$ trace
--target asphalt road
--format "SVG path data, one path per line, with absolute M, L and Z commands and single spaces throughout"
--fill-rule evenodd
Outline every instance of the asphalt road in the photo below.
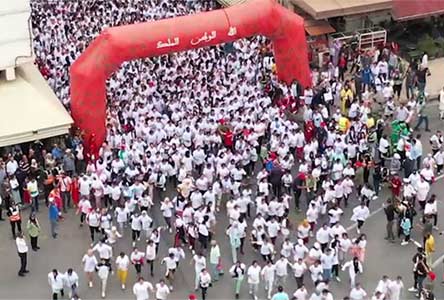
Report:
M 79 228 L 79 220 L 72 209 L 60 225 L 58 240 L 50 238 L 47 211 L 44 207 L 38 215 L 43 231 L 39 241 L 41 249 L 38 253 L 30 251 L 28 258 L 30 274 L 23 278 L 17 276 L 19 261 L 14 242 L 11 237 L 9 222 L 0 222 L 0 269 L 3 273 L 0 277 L 0 299 L 50 299 L 51 293 L 47 281 L 47 275 L 54 267 L 63 272 L 70 267 L 74 268 L 80 276 L 80 295 L 82 299 L 99 299 L 100 295 L 98 279 L 93 289 L 87 287 L 80 262 L 83 255 L 90 244 L 88 227 Z M 368 242 L 363 274 L 359 279 L 368 293 L 373 292 L 381 276 L 385 274 L 392 278 L 401 275 L 406 289 L 413 284 L 411 258 L 417 247 L 412 243 L 406 246 L 400 246 L 400 241 L 396 243 L 389 243 L 384 239 L 386 223 L 384 213 L 380 208 L 387 192 L 383 191 L 382 196 L 371 204 L 372 215 L 365 224 L 363 232 L 367 234 Z M 228 268 L 232 265 L 228 238 L 224 234 L 227 223 L 225 215 L 222 211 L 219 217 L 216 237 L 221 248 L 226 275 L 209 290 L 207 299 L 233 299 L 234 293 L 233 282 L 228 273 Z M 194 288 L 194 266 L 190 264 L 192 254 L 186 249 L 186 260 L 181 262 L 175 281 L 175 289 L 168 299 L 185 299 Z M 130 268 L 127 291 L 122 291 L 115 275 L 109 279 L 107 299 L 133 299 L 131 288 L 136 279 L 135 270 Z M 341 272 L 342 283 L 331 282 L 330 287 L 337 300 L 349 293 L 349 286 L 346 273 Z M 128 228 L 115 248 L 115 254 L 125 251 L 128 255 L 131 251 L 130 232 Z M 444 206 L 441 200 L 441 195 L 444 190 L 443 177 L 433 184 L 432 192 L 438 195 L 439 216 L 444 216 Z M 436 263 L 435 270 L 438 276 L 435 286 L 435 293 L 438 298 L 444 294 L 444 287 L 440 284 L 444 268 L 442 263 Z M 350 219 L 350 210 L 358 203 L 354 199 L 342 219 L 342 223 L 349 231 L 352 236 L 356 236 L 356 232 Z M 154 284 L 164 275 L 165 268 L 156 263 L 154 278 L 150 277 L 146 265 L 143 270 L 144 277 Z M 432 132 L 444 124 L 437 118 L 436 103 L 427 108 L 431 115 L 430 119 Z M 161 242 L 159 258 L 163 257 L 172 243 L 173 236 L 164 231 Z M 239 258 L 248 266 L 254 258 L 263 261 L 247 244 L 245 254 Z M 444 238 L 435 233 L 436 249 L 434 261 L 444 254 Z M 287 293 L 293 293 L 296 285 L 291 271 L 286 284 Z M 158 207 L 154 207 L 153 216 L 156 224 L 164 224 Z M 421 230 L 416 226 L 411 236 L 414 240 L 421 241 Z M 250 299 L 245 280 L 241 295 L 241 299 Z M 428 149 L 428 139 L 431 133 L 422 132 L 424 148 Z M 401 299 L 415 299 L 413 294 L 405 291 Z M 294 214 L 290 217 L 293 224 L 303 216 Z M 260 299 L 265 299 L 265 294 L 261 287 L 259 294 Z M 440 218 L 439 225 L 444 230 L 444 221 Z M 145 244 L 141 241 L 137 244 L 144 250 Z M 23 216 L 27 217 L 30 211 L 25 211 Z M 309 291 L 313 289 L 312 285 L 308 284 Z M 306 283 L 311 282 L 307 277 Z

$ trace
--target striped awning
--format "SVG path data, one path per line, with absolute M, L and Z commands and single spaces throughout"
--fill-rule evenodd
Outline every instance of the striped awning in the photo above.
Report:
M 227 7 L 243 3 L 249 1 L 247 0 L 217 0 L 222 6 Z

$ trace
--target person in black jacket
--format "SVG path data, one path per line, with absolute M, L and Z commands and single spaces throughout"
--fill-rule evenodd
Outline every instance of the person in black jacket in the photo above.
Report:
M 270 173 L 269 178 L 269 182 L 271 183 L 273 190 L 273 192 L 274 196 L 280 198 L 282 191 L 282 177 L 284 173 L 284 171 L 278 166 L 274 166 Z
M 407 290 L 410 292 L 417 292 L 418 290 L 418 278 L 419 278 L 417 269 L 418 263 L 425 255 L 424 250 L 424 248 L 420 247 L 417 248 L 417 253 L 413 256 L 412 260 L 413 264 L 413 271 L 414 283 L 412 287 Z
M 294 179 L 292 185 L 293 190 L 294 194 L 295 207 L 297 212 L 300 212 L 300 197 L 305 187 L 305 174 L 303 173 L 299 173 Z
M 393 228 L 395 216 L 395 208 L 391 200 L 389 198 L 386 203 L 384 209 L 384 213 L 385 211 L 387 221 L 386 230 L 387 235 L 386 235 L 385 239 L 391 242 L 394 242 L 395 238 L 393 231 Z

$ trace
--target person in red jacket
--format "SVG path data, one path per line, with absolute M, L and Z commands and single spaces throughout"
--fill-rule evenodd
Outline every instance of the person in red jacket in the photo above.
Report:
M 344 53 L 342 53 L 340 58 L 339 59 L 338 63 L 339 75 L 338 79 L 341 81 L 344 81 L 344 76 L 347 69 L 347 60 Z
M 402 182 L 400 177 L 399 177 L 397 173 L 392 173 L 391 179 L 390 180 L 392 195 L 393 198 L 399 198 L 401 193 Z
M 223 137 L 224 145 L 228 148 L 232 149 L 233 147 L 233 133 L 229 128 L 223 135 Z
M 79 187 L 78 176 L 76 175 L 74 175 L 72 179 L 71 187 L 70 192 L 71 190 L 71 196 L 74 206 L 77 207 L 79 202 Z
M 48 200 L 49 198 L 51 203 L 51 199 L 59 211 L 60 212 L 62 211 L 63 207 L 63 202 L 60 191 L 59 187 L 56 186 L 50 193 L 48 197 Z M 61 219 L 62 219 L 61 215 L 60 218 Z

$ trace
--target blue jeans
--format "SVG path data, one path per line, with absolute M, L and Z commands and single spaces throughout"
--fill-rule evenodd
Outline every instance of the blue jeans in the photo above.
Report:
M 421 294 L 421 292 L 423 289 L 423 283 L 426 277 L 425 275 L 418 275 L 417 280 L 417 286 L 418 294 Z
M 211 277 L 213 281 L 215 281 L 219 280 L 219 272 L 217 268 L 218 264 L 216 264 L 210 263 L 210 267 Z
M 32 208 L 32 212 L 38 212 L 39 210 L 39 205 L 38 200 L 39 196 L 34 196 L 36 197 L 32 197 L 32 203 L 31 201 Z
M 50 220 L 50 224 L 51 234 L 54 239 L 57 235 L 57 231 L 58 221 L 56 220 Z
M 428 116 L 426 115 L 420 115 L 418 118 L 417 124 L 416 125 L 414 129 L 415 130 L 419 130 L 417 129 L 421 126 L 424 121 L 425 123 L 425 128 L 428 132 L 429 128 L 429 123 Z
M 331 269 L 323 269 L 323 280 L 326 281 L 324 280 L 329 280 L 331 279 L 332 271 Z

